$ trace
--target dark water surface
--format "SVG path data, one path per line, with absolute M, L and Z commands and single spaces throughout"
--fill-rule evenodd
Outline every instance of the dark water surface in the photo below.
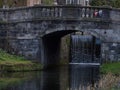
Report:
M 98 86 L 98 82 L 100 78 L 99 67 L 97 66 L 88 66 L 74 65 L 70 65 L 70 67 L 66 66 L 59 68 L 50 69 L 45 71 L 33 72 L 25 72 L 13 73 L 0 76 L 3 77 L 4 81 L 5 82 L 0 83 L 0 90 L 101 90 Z M 5 81 L 6 79 L 6 83 Z M 93 88 L 95 89 L 92 89 Z

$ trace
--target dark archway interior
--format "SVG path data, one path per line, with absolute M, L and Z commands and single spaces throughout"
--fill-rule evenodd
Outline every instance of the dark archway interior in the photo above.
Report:
M 44 60 L 44 64 L 45 66 L 48 65 L 58 64 L 60 59 L 60 53 L 61 45 L 60 47 L 61 43 L 61 38 L 66 35 L 77 31 L 73 30 L 71 30 L 67 31 L 69 30 L 65 30 L 63 31 L 59 31 L 48 34 L 42 37 L 44 38 L 42 38 L 44 49 L 44 58 L 43 56 Z

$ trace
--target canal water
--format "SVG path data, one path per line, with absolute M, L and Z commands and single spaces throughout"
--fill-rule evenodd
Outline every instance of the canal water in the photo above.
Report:
M 68 65 L 70 66 L 65 66 L 57 68 L 52 68 L 48 70 L 43 71 L 27 72 L 22 72 L 12 73 L 0 74 L 0 90 L 105 90 L 100 88 L 99 82 L 101 78 L 99 70 L 99 66 L 77 65 Z M 120 88 L 116 87 L 118 88 L 113 90 L 120 90 Z M 109 88 L 108 90 L 110 90 Z

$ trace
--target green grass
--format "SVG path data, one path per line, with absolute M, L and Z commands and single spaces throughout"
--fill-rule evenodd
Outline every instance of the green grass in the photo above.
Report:
M 34 63 L 30 61 L 25 59 L 22 57 L 14 55 L 11 55 L 7 53 L 1 49 L 0 50 L 0 71 L 25 71 L 38 70 L 42 69 L 42 65 L 38 63 Z
M 108 73 L 119 74 L 120 76 L 120 62 L 115 62 L 111 63 L 103 64 L 101 67 L 101 72 L 104 73 Z

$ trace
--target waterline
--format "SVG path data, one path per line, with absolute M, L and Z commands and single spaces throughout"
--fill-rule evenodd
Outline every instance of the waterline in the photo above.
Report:
M 99 66 L 101 64 L 99 63 L 70 63 L 68 64 L 77 65 L 92 65 Z

